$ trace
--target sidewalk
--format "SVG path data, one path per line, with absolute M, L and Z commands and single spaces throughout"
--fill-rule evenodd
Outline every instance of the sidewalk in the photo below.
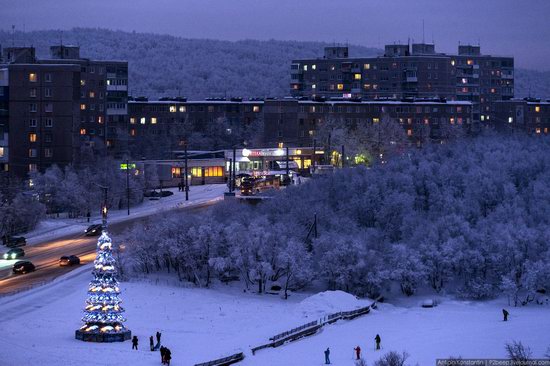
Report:
M 189 201 L 185 201 L 185 192 L 179 192 L 177 188 L 164 189 L 174 192 L 173 195 L 156 200 L 150 200 L 146 197 L 141 204 L 130 208 L 130 215 L 127 215 L 127 209 L 119 210 L 110 210 L 108 214 L 110 223 L 116 223 L 147 216 L 155 214 L 160 212 L 202 204 L 210 201 L 223 200 L 223 192 L 227 190 L 226 184 L 211 184 L 213 185 L 191 186 L 189 192 Z M 98 214 L 92 216 L 89 223 L 86 218 L 81 218 L 71 219 L 67 218 L 45 219 L 38 224 L 37 228 L 29 232 L 22 234 L 27 240 L 27 244 L 35 244 L 47 240 L 51 240 L 62 236 L 80 233 L 84 231 L 89 225 L 94 224 L 101 223 L 101 216 Z

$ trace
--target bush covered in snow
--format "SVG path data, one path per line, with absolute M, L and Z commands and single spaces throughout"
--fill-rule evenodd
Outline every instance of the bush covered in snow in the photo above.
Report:
M 537 290 L 550 289 L 550 159 L 550 139 L 543 137 L 511 136 L 484 136 L 407 152 L 385 164 L 372 167 L 347 169 L 285 190 L 275 198 L 255 207 L 232 203 L 219 204 L 205 216 L 192 217 L 187 213 L 178 213 L 143 227 L 135 228 L 129 235 L 128 255 L 137 268 L 145 271 L 174 270 L 182 277 L 207 286 L 214 276 L 223 279 L 238 275 L 247 285 L 257 285 L 262 292 L 267 280 L 284 281 L 285 287 L 299 288 L 313 279 L 325 281 L 328 289 L 340 289 L 357 295 L 375 297 L 387 289 L 391 283 L 397 283 L 405 295 L 413 295 L 419 286 L 430 286 L 436 291 L 453 291 L 463 297 L 478 299 L 490 298 L 504 292 L 517 304 L 530 302 L 538 296 Z M 305 240 L 316 213 L 319 237 Z

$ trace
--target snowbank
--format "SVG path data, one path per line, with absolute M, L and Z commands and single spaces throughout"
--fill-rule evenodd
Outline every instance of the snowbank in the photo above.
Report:
M 367 300 L 359 300 L 353 295 L 339 290 L 337 291 L 327 291 L 316 294 L 305 299 L 298 304 L 296 311 L 306 317 L 315 317 L 320 318 L 335 312 L 355 310 L 354 309 L 366 306 L 368 306 L 371 302 Z

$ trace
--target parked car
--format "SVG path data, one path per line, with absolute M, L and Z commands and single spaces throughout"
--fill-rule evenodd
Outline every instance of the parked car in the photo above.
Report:
M 3 255 L 3 258 L 7 260 L 11 260 L 19 258 L 25 256 L 25 253 L 23 249 L 19 248 L 12 248 Z
M 23 274 L 35 271 L 35 267 L 33 263 L 29 261 L 19 261 L 14 264 L 13 269 L 13 273 L 16 274 Z
M 24 237 L 20 237 L 6 236 L 6 235 L 2 237 L 2 241 L 5 246 L 10 247 L 17 247 L 26 245 L 26 238 Z
M 62 266 L 66 266 L 79 265 L 80 263 L 80 259 L 79 257 L 74 255 L 69 255 L 71 256 L 62 256 L 59 261 L 59 265 Z
M 174 192 L 165 190 L 166 191 L 162 191 L 150 190 L 152 191 L 147 191 L 144 193 L 144 197 L 165 197 L 173 195 L 173 193 Z
M 101 234 L 102 230 L 102 225 L 100 224 L 92 224 L 94 225 L 90 225 L 85 231 L 85 235 L 88 236 L 97 236 Z

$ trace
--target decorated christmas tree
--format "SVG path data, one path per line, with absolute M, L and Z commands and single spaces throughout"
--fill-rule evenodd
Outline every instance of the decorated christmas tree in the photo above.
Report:
M 128 340 L 131 336 L 131 332 L 125 328 L 123 324 L 126 320 L 123 316 L 124 309 L 121 307 L 120 290 L 118 282 L 116 278 L 117 273 L 116 264 L 116 260 L 113 255 L 113 249 L 112 242 L 106 231 L 106 210 L 104 207 L 103 214 L 104 218 L 103 223 L 104 230 L 98 240 L 97 247 L 97 254 L 94 264 L 93 272 L 94 279 L 90 282 L 88 290 L 88 297 L 82 321 L 85 323 L 80 329 L 76 331 L 76 338 L 84 341 L 105 342 L 112 342 Z

